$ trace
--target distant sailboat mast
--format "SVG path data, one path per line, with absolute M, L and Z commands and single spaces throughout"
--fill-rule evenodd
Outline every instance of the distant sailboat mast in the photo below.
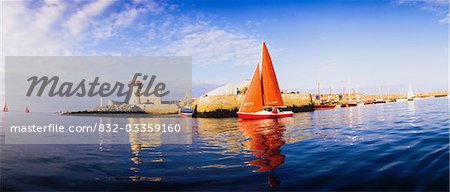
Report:
M 409 101 L 413 100 L 414 96 L 414 94 L 413 89 L 411 85 L 409 85 L 407 94 L 407 98 Z
M 331 100 L 333 98 L 332 93 L 332 87 L 330 84 L 329 89 L 329 93 L 328 100 Z
M 318 82 L 318 94 L 320 97 L 320 82 Z

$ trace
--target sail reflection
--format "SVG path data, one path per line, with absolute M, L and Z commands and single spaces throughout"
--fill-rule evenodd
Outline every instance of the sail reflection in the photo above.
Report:
M 283 136 L 285 129 L 284 125 L 276 119 L 266 119 L 262 120 L 249 120 L 239 121 L 239 128 L 243 131 L 245 136 L 249 139 L 244 142 L 244 147 L 246 150 L 250 150 L 256 159 L 253 160 L 247 163 L 249 165 L 259 167 L 252 172 L 270 172 L 268 180 L 269 186 L 273 188 L 281 182 L 276 177 L 272 176 L 273 171 L 278 167 L 283 164 L 285 160 L 285 156 L 281 152 L 281 148 L 285 143 Z

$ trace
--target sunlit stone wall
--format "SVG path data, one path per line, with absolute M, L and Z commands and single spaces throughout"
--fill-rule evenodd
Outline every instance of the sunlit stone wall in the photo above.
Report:
M 197 113 L 197 117 L 236 117 L 237 115 L 236 113 L 239 108 L 244 95 L 215 95 L 195 99 L 194 104 L 194 109 L 196 106 Z M 311 98 L 309 94 L 282 94 L 282 97 L 285 104 L 289 109 L 295 112 L 306 111 L 312 110 Z

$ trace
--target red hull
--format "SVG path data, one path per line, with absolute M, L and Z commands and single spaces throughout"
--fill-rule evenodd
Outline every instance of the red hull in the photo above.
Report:
M 327 104 L 325 105 L 315 105 L 314 108 L 317 109 L 331 109 L 336 108 L 336 104 Z
M 288 117 L 292 117 L 293 115 L 293 113 L 287 113 L 269 114 L 262 114 L 242 113 L 238 113 L 238 117 L 241 119 L 272 119 Z
M 180 113 L 179 116 L 182 117 L 192 117 L 193 114 L 191 113 Z

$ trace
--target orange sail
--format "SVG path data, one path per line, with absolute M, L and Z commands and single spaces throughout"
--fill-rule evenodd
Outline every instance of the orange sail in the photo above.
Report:
M 255 112 L 263 110 L 262 87 L 261 84 L 259 64 L 257 66 L 251 82 L 244 99 L 240 107 L 239 112 Z
M 284 106 L 279 87 L 277 79 L 273 66 L 271 58 L 267 48 L 265 42 L 263 42 L 262 59 L 262 75 L 261 77 L 263 89 L 263 97 L 265 106 Z
M 8 108 L 7 104 L 5 103 L 3 110 L 3 112 L 8 112 L 9 111 Z

